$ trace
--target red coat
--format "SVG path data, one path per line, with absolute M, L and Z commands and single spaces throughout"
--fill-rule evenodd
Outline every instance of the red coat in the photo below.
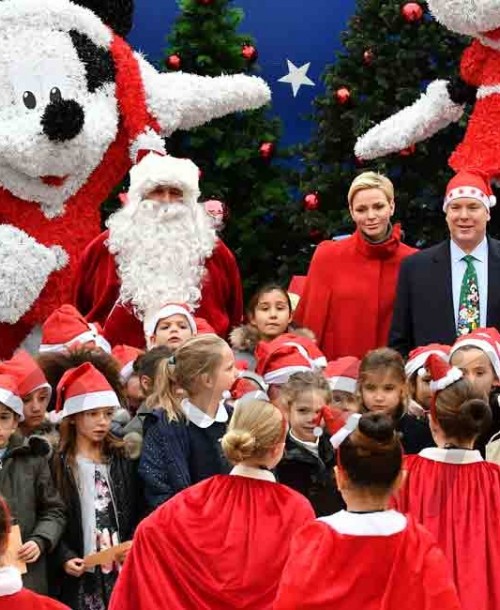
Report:
M 76 277 L 74 301 L 77 308 L 90 322 L 98 322 L 103 326 L 106 338 L 112 345 L 125 344 L 140 348 L 145 347 L 145 341 L 142 323 L 137 319 L 129 308 L 122 306 L 114 307 L 119 297 L 120 284 L 114 256 L 110 254 L 106 244 L 109 231 L 105 231 L 92 241 L 84 251 Z M 205 319 L 221 337 L 226 337 L 231 328 L 240 324 L 243 313 L 243 302 L 241 280 L 235 257 L 222 241 L 218 240 L 212 255 L 205 263 L 206 272 L 203 282 L 201 301 L 195 315 Z
M 304 526 L 293 539 L 287 564 L 284 570 L 275 604 L 274 610 L 461 610 L 457 595 L 445 559 L 428 532 L 410 519 L 405 529 L 401 532 L 386 536 L 340 534 L 328 524 L 321 521 L 315 521 Z
M 383 244 L 370 244 L 357 231 L 350 237 L 338 242 L 330 241 L 322 242 L 317 249 L 311 262 L 304 291 L 294 317 L 297 323 L 312 330 L 315 334 L 320 348 L 329 361 L 344 356 L 353 356 L 362 358 L 367 351 L 387 344 L 401 260 L 417 251 L 400 242 L 401 226 L 395 225 L 391 237 Z
M 135 535 L 132 549 L 126 560 L 114 590 L 108 610 L 271 610 L 281 573 L 286 561 L 292 536 L 306 522 L 314 519 L 314 512 L 307 500 L 296 492 L 278 483 L 231 475 L 213 477 L 183 491 L 157 509 L 153 514 L 141 523 Z

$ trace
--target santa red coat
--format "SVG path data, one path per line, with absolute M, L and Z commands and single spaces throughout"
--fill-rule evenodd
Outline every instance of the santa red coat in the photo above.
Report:
M 271 610 L 282 570 L 286 561 L 292 536 L 306 522 L 314 519 L 314 512 L 307 500 L 296 492 L 275 482 L 234 475 L 222 475 L 211 478 L 185 490 L 164 504 L 140 525 L 135 535 L 132 549 L 127 558 L 114 589 L 109 610 L 235 610 Z
M 334 529 L 333 520 L 340 515 L 343 521 L 352 518 L 355 528 L 367 515 L 350 515 L 343 511 L 336 515 L 312 522 L 303 527 L 293 539 L 287 564 L 284 570 L 275 604 L 274 610 L 458 610 L 461 608 L 444 556 L 428 532 L 410 518 L 402 531 L 389 535 L 341 533 Z M 377 519 L 377 513 L 372 513 L 370 517 Z
M 492 463 L 484 462 L 478 451 L 449 450 L 429 447 L 417 455 L 406 457 L 407 479 L 395 501 L 396 507 L 403 512 L 407 512 L 431 532 L 447 557 L 464 610 L 498 610 L 500 606 L 500 467 Z
M 22 588 L 22 581 L 19 573 L 14 567 L 5 567 L 0 569 L 0 610 L 70 610 L 67 606 L 57 601 Z
M 139 348 L 145 348 L 145 341 L 142 323 L 134 315 L 131 308 L 123 305 L 116 305 L 119 297 L 120 285 L 115 258 L 109 251 L 106 244 L 109 231 L 105 231 L 92 241 L 84 251 L 76 276 L 74 300 L 76 308 L 90 321 L 100 323 L 104 328 L 104 333 L 107 339 L 112 345 L 125 344 Z M 196 311 L 196 316 L 203 318 L 210 324 L 218 335 L 226 337 L 231 329 L 241 323 L 243 312 L 243 302 L 241 280 L 235 256 L 219 238 L 210 258 L 205 261 L 205 274 L 203 279 L 202 296 L 199 306 Z
M 400 241 L 401 230 L 399 225 L 395 225 L 389 239 L 380 244 L 371 244 L 363 238 L 359 229 L 350 237 L 338 242 L 326 241 L 319 245 L 310 264 L 304 291 L 294 317 L 296 322 L 314 332 L 321 350 L 329 361 L 344 356 L 363 357 L 367 351 L 387 344 L 392 316 L 399 270 L 402 260 L 417 251 Z

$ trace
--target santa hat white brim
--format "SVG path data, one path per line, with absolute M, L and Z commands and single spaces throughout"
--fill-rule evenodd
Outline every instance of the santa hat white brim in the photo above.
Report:
M 482 351 L 488 358 L 493 368 L 497 378 L 500 379 L 500 356 L 488 341 L 475 338 L 466 338 L 457 342 L 452 348 L 450 352 L 450 360 L 454 353 L 465 347 L 473 347 Z
M 91 392 L 71 397 L 65 400 L 62 412 L 62 418 L 95 409 L 107 407 L 116 408 L 121 407 L 115 392 L 111 390 L 105 390 L 103 391 Z
M 443 390 L 457 381 L 463 377 L 462 371 L 456 367 L 451 367 L 448 371 L 445 376 L 437 380 L 432 380 L 430 383 L 430 389 L 432 393 L 435 393 Z
M 193 335 L 197 335 L 197 328 L 195 319 L 189 311 L 182 306 L 174 304 L 169 304 L 150 315 L 146 315 L 143 326 L 146 338 L 149 339 L 155 334 L 158 323 L 163 319 L 168 318 L 174 315 L 181 315 L 185 317 Z
M 20 417 L 20 421 L 24 421 L 23 407 L 23 403 L 22 399 L 11 391 L 6 388 L 0 388 L 0 402 L 11 410 Z
M 409 378 L 423 367 L 424 367 L 428 357 L 432 354 L 436 355 L 448 363 L 449 357 L 446 352 L 438 350 L 428 350 L 430 351 L 423 352 L 414 358 L 407 361 L 405 367 L 405 371 L 407 378 Z
M 281 385 L 287 383 L 291 375 L 301 372 L 309 372 L 314 369 L 311 367 L 299 365 L 295 366 L 290 366 L 275 370 L 265 374 L 264 379 L 265 383 L 269 385 L 272 384 L 277 385 Z
M 352 378 L 341 376 L 336 376 L 328 378 L 329 387 L 333 391 L 342 391 L 350 394 L 354 394 L 356 389 L 356 380 Z

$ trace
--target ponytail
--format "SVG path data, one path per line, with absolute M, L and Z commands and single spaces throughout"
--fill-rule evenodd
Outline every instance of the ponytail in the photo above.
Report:
M 168 421 L 179 421 L 184 417 L 180 405 L 179 395 L 177 395 L 178 389 L 175 374 L 175 366 L 170 358 L 162 358 L 156 365 L 154 375 L 153 388 L 152 392 L 145 401 L 146 407 L 151 408 L 162 408 L 167 414 Z

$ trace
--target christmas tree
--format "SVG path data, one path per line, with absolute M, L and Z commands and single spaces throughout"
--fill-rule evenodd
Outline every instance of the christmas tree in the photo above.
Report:
M 449 32 L 434 20 L 423 3 L 388 0 L 360 0 L 342 40 L 344 49 L 333 65 L 328 67 L 323 77 L 327 93 L 316 99 L 314 116 L 316 128 L 313 140 L 301 151 L 305 167 L 299 189 L 306 196 L 317 199 L 318 210 L 303 214 L 306 230 L 324 230 L 329 236 L 352 231 L 347 208 L 347 192 L 353 177 L 362 171 L 373 170 L 386 174 L 394 183 L 396 191 L 396 213 L 403 226 L 406 242 L 421 247 L 429 245 L 444 238 L 446 227 L 441 208 L 446 185 L 453 173 L 447 163 L 448 157 L 463 135 L 463 125 L 453 125 L 426 142 L 373 162 L 361 163 L 354 157 L 354 146 L 357 138 L 375 124 L 414 102 L 433 79 L 456 77 L 461 53 L 468 41 Z M 308 261 L 301 260 L 303 270 Z
M 220 199 L 227 206 L 229 217 L 222 237 L 236 255 L 247 292 L 254 290 L 257 285 L 269 280 L 287 280 L 289 273 L 286 262 L 297 247 L 300 233 L 291 231 L 289 212 L 292 205 L 286 169 L 279 159 L 287 156 L 277 152 L 282 123 L 279 119 L 269 117 L 269 108 L 256 111 L 231 115 L 189 132 L 177 132 L 167 143 L 169 153 L 182 157 L 189 157 L 199 166 L 201 173 L 200 185 L 204 199 Z M 173 27 L 164 63 L 166 70 L 177 70 L 207 76 L 239 73 L 256 74 L 258 51 L 251 36 L 239 33 L 238 29 L 244 17 L 243 11 L 233 6 L 231 0 L 180 0 L 181 13 Z

